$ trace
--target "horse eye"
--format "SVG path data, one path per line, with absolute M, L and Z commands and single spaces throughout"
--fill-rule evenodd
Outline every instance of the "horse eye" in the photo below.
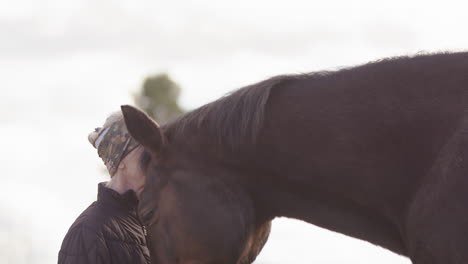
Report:
M 100 127 L 96 127 L 95 130 L 95 132 L 98 132 L 101 128 Z

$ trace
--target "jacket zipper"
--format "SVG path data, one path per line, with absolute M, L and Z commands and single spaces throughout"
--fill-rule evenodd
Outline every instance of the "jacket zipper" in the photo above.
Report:
M 142 228 L 145 239 L 145 243 L 148 250 L 149 261 L 148 263 L 150 264 L 151 262 L 151 256 L 150 251 L 151 253 L 150 247 L 149 236 L 148 238 L 147 228 L 143 223 L 138 215 L 137 214 L 137 218 Z
M 147 228 L 144 224 L 143 226 L 143 230 L 146 242 L 146 244 L 149 254 L 149 263 L 151 263 L 151 253 L 150 255 L 151 251 L 150 247 L 151 245 L 150 240 L 147 232 Z

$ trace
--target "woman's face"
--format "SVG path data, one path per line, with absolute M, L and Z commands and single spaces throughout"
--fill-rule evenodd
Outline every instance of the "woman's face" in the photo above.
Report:
M 124 166 L 122 167 L 126 170 L 124 174 L 128 179 L 137 184 L 139 188 L 143 189 L 145 181 L 145 178 L 144 173 L 140 165 L 140 157 L 144 150 L 143 146 L 138 146 L 132 151 L 128 154 L 125 157 L 121 162 Z

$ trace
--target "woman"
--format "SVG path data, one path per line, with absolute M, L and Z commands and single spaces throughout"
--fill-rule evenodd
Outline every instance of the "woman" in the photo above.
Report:
M 138 216 L 137 209 L 139 196 L 144 186 L 145 179 L 143 173 L 143 167 L 148 156 L 142 147 L 129 135 L 121 112 L 117 112 L 108 117 L 102 128 L 97 128 L 88 137 L 91 144 L 96 148 L 99 155 L 104 162 L 111 178 L 109 182 L 99 183 L 97 200 L 90 205 L 75 221 L 64 238 L 58 258 L 58 264 L 89 263 L 150 263 L 150 257 L 147 245 L 146 230 Z

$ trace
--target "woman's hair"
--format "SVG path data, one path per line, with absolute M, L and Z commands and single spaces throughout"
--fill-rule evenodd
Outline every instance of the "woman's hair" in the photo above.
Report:
M 123 115 L 121 111 L 116 111 L 112 113 L 106 118 L 105 124 L 104 122 L 103 128 L 108 127 L 112 124 L 120 119 Z

